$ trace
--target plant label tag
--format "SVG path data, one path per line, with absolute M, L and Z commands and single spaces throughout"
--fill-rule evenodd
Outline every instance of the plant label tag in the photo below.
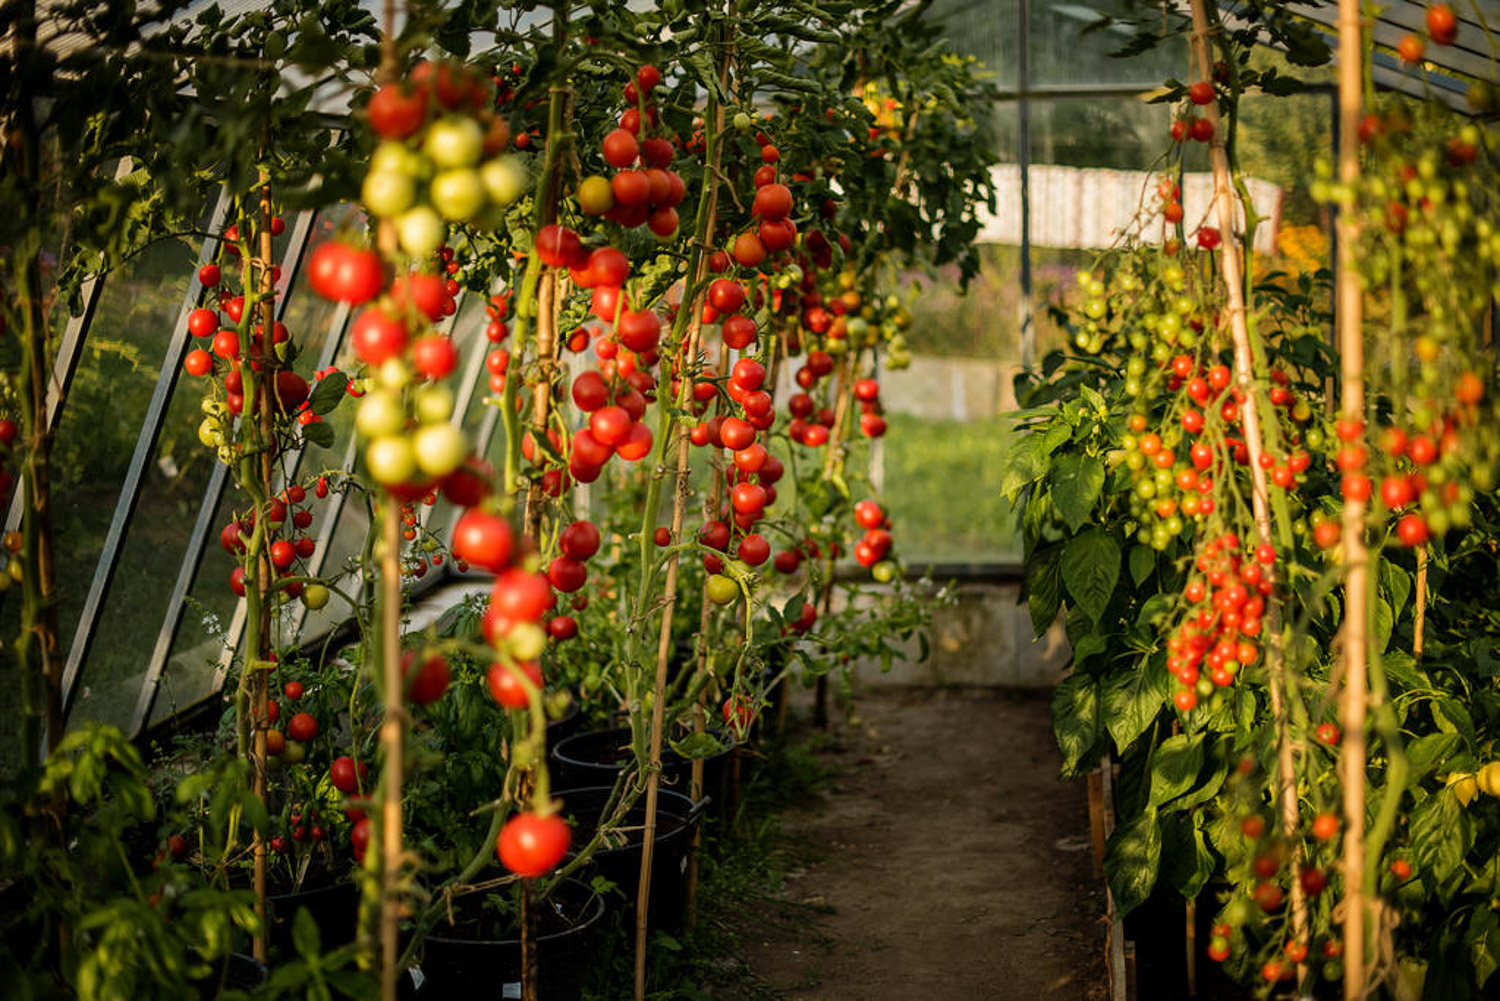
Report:
M 522 986 L 520 982 L 510 982 L 503 985 L 501 996 L 502 999 L 520 999 L 522 996 Z

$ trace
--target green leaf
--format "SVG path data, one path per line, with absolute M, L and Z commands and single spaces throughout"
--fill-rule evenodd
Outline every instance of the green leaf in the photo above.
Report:
M 1150 792 L 1148 807 L 1160 806 L 1190 790 L 1196 782 L 1203 763 L 1203 733 L 1189 734 L 1179 734 L 1168 738 L 1158 746 L 1153 757 Z
M 1443 794 L 1447 790 L 1429 796 L 1411 810 L 1409 830 L 1416 866 L 1430 886 L 1439 886 L 1455 873 L 1472 844 L 1472 831 L 1468 815 L 1454 794 Z
M 309 408 L 315 413 L 321 416 L 333 411 L 346 396 L 349 380 L 343 372 L 334 372 L 317 381 L 308 399 Z
M 1141 585 L 1155 569 L 1156 559 L 1155 551 L 1151 547 L 1143 545 L 1138 545 L 1131 548 L 1128 558 L 1128 564 L 1132 580 L 1137 586 Z
M 1057 686 L 1052 703 L 1053 730 L 1059 747 L 1063 755 L 1062 773 L 1064 777 L 1080 774 L 1082 765 L 1100 736 L 1101 729 L 1099 687 L 1096 679 L 1084 672 L 1075 672 Z
M 1015 503 L 1020 493 L 1024 488 L 1042 477 L 1046 471 L 1046 454 L 1043 450 L 1043 438 L 1038 434 L 1033 433 L 1023 435 L 1010 446 L 1000 484 L 1000 491 L 1011 503 Z
M 318 956 L 321 948 L 319 929 L 316 920 L 307 908 L 299 907 L 293 920 L 293 942 L 300 956 L 310 961 Z
M 1412 583 L 1410 575 L 1387 559 L 1381 558 L 1379 576 L 1382 589 L 1389 600 L 1391 607 L 1397 616 L 1401 613 L 1411 593 Z
M 1110 600 L 1119 576 L 1121 554 L 1118 546 L 1102 528 L 1090 527 L 1066 542 L 1059 566 L 1062 581 L 1072 601 L 1097 624 Z
M 1215 856 L 1207 846 L 1199 815 L 1180 813 L 1161 818 L 1163 848 L 1161 877 L 1187 900 L 1195 900 L 1215 869 Z
M 1056 620 L 1061 603 L 1060 562 L 1063 547 L 1058 543 L 1037 550 L 1025 566 L 1025 578 L 1028 606 L 1035 634 L 1040 637 L 1051 627 Z
M 1123 751 L 1150 727 L 1166 703 L 1170 690 L 1164 664 L 1160 658 L 1152 657 L 1138 668 L 1116 671 L 1106 682 L 1103 695 L 1106 725 L 1117 747 Z
M 321 421 L 316 421 L 303 426 L 302 430 L 304 439 L 307 444 L 329 449 L 333 446 L 335 439 L 335 434 L 331 425 Z
M 711 733 L 693 733 L 679 741 L 670 741 L 670 747 L 685 759 L 706 758 L 726 749 Z
M 1467 939 L 1471 945 L 1471 957 L 1476 973 L 1475 986 L 1482 987 L 1500 966 L 1500 919 L 1492 909 L 1480 908 L 1475 911 L 1468 928 Z
M 1050 489 L 1054 506 L 1072 531 L 1076 532 L 1090 519 L 1105 480 L 1104 464 L 1097 457 L 1079 454 L 1068 454 L 1058 457 L 1053 464 L 1050 479 Z
M 1148 809 L 1116 828 L 1106 846 L 1104 869 L 1118 915 L 1123 917 L 1149 898 L 1158 876 L 1162 846 L 1161 832 L 1155 809 Z

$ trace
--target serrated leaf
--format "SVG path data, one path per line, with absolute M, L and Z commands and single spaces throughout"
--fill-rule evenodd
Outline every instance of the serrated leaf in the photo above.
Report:
M 1460 806 L 1456 796 L 1438 794 L 1429 796 L 1413 808 L 1410 815 L 1409 831 L 1416 867 L 1434 886 L 1442 884 L 1457 870 L 1472 844 L 1472 830 L 1467 812 Z
M 1102 462 L 1098 457 L 1080 454 L 1068 454 L 1059 457 L 1053 462 L 1050 477 L 1050 492 L 1054 506 L 1072 531 L 1077 532 L 1090 518 L 1105 480 L 1105 470 Z
M 1052 705 L 1053 731 L 1064 759 L 1062 773 L 1065 777 L 1079 774 L 1080 767 L 1097 741 L 1101 731 L 1099 687 L 1096 679 L 1084 672 L 1075 672 L 1059 684 L 1055 690 Z
M 1101 527 L 1090 527 L 1076 535 L 1065 544 L 1059 564 L 1061 578 L 1069 596 L 1079 609 L 1097 624 L 1109 602 L 1118 580 L 1121 558 L 1119 547 Z
M 1156 748 L 1152 761 L 1150 793 L 1147 806 L 1158 807 L 1187 792 L 1195 785 L 1203 762 L 1203 733 L 1179 734 L 1168 738 Z
M 1118 826 L 1106 845 L 1104 868 L 1118 917 L 1124 917 L 1148 899 L 1157 881 L 1162 847 L 1160 825 L 1155 811 L 1150 809 Z
M 311 960 L 318 956 L 321 948 L 320 935 L 316 920 L 307 908 L 299 906 L 293 920 L 293 942 L 299 954 L 305 959 Z

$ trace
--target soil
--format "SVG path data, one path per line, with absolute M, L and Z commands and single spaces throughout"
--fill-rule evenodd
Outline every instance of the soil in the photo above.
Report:
M 788 875 L 784 894 L 809 912 L 812 932 L 769 920 L 743 935 L 743 959 L 758 979 L 779 996 L 810 1001 L 968 1001 L 974 999 L 1098 1001 L 1106 996 L 1104 893 L 1092 870 L 1085 784 L 1057 779 L 1060 762 L 1050 727 L 1049 694 L 943 689 L 873 691 L 857 696 L 854 717 L 835 720 L 816 754 L 831 778 L 815 801 L 788 811 L 782 818 L 785 834 L 812 847 L 818 857 Z

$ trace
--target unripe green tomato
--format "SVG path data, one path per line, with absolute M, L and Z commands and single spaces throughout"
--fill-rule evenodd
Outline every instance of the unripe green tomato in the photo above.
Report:
M 419 422 L 423 424 L 433 424 L 448 421 L 452 415 L 455 403 L 453 392 L 446 384 L 438 383 L 419 387 L 414 394 L 414 410 Z
M 301 601 L 307 609 L 314 611 L 324 608 L 328 603 L 331 592 L 327 586 L 316 583 L 312 583 L 305 586 L 301 595 Z
M 416 188 L 409 174 L 395 170 L 370 171 L 362 185 L 361 198 L 367 209 L 374 215 L 381 218 L 393 218 L 410 208 L 415 202 Z
M 889 583 L 897 576 L 898 568 L 894 561 L 888 560 L 882 560 L 874 565 L 871 569 L 872 576 L 875 581 L 882 583 Z
M 1090 299 L 1085 302 L 1084 309 L 1085 315 L 1092 319 L 1097 320 L 1103 317 L 1106 312 L 1106 303 L 1101 299 Z
M 1136 485 L 1135 489 L 1138 496 L 1145 500 L 1151 500 L 1156 496 L 1157 492 L 1156 484 L 1149 478 L 1143 478 Z
M 369 165 L 370 172 L 398 172 L 411 177 L 419 177 L 429 165 L 426 159 L 406 146 L 404 142 L 393 140 L 385 140 L 378 145 L 372 155 Z
M 366 464 L 372 477 L 379 483 L 389 485 L 404 483 L 412 479 L 417 471 L 416 457 L 411 442 L 404 436 L 394 435 L 374 439 L 368 446 L 365 454 Z
M 1086 295 L 1091 298 L 1098 299 L 1104 296 L 1106 291 L 1104 283 L 1096 278 L 1091 278 L 1085 287 Z
M 518 660 L 533 661 L 541 657 L 546 648 L 547 638 L 546 632 L 538 623 L 528 622 L 521 622 L 513 625 L 510 631 L 505 637 L 512 653 Z
M 1190 326 L 1185 326 L 1178 336 L 1178 342 L 1181 347 L 1188 348 L 1193 348 L 1199 343 L 1200 337 L 1199 333 Z
M 392 357 L 383 362 L 377 374 L 378 384 L 385 389 L 392 391 L 398 391 L 405 387 L 411 380 L 411 371 L 402 358 L 398 357 Z
M 753 121 L 750 115 L 744 111 L 740 111 L 735 114 L 732 120 L 733 127 L 739 132 L 743 133 L 749 131 L 753 125 Z
M 846 331 L 850 340 L 858 340 L 864 338 L 869 330 L 869 325 L 866 320 L 860 317 L 855 317 L 848 320 L 846 326 Z
M 715 604 L 721 606 L 729 605 L 736 600 L 740 593 L 738 585 L 730 578 L 721 574 L 714 574 L 709 576 L 705 584 L 707 596 Z
M 487 196 L 494 204 L 507 208 L 525 194 L 530 182 L 529 174 L 519 158 L 511 156 L 501 156 L 485 162 L 479 169 L 479 178 Z
M 447 236 L 447 227 L 439 213 L 432 206 L 418 205 L 406 211 L 396 218 L 395 223 L 401 249 L 411 257 L 425 259 L 437 252 Z
M 457 168 L 440 172 L 432 180 L 429 191 L 429 196 L 433 206 L 444 219 L 450 222 L 466 222 L 471 219 L 485 206 L 486 193 L 477 171 L 470 168 Z
M 438 168 L 471 167 L 478 163 L 483 147 L 483 134 L 477 122 L 467 116 L 449 115 L 430 126 L 423 143 L 423 151 Z
M 413 448 L 418 468 L 426 475 L 433 478 L 440 478 L 448 475 L 462 464 L 468 453 L 468 445 L 462 430 L 449 422 L 428 424 L 419 428 L 413 438 Z
M 355 415 L 356 429 L 366 438 L 373 439 L 400 434 L 405 427 L 406 414 L 399 395 L 391 390 L 375 390 L 361 399 Z
M 1202 698 L 1206 698 L 1212 695 L 1216 687 L 1209 678 L 1200 676 L 1197 681 L 1195 686 L 1197 694 Z
M 306 757 L 307 752 L 304 744 L 295 740 L 287 739 L 280 757 L 282 764 L 293 765 L 300 764 Z
M 1146 461 L 1144 455 L 1138 452 L 1130 452 L 1126 457 L 1125 462 L 1126 466 L 1132 471 L 1140 471 L 1144 469 Z
M 1159 365 L 1165 363 L 1170 360 L 1173 352 L 1169 343 L 1162 341 L 1158 341 L 1153 345 L 1151 353 L 1152 360 Z
M 1126 375 L 1137 377 L 1144 375 L 1146 371 L 1146 362 L 1142 357 L 1134 356 L 1128 360 L 1126 368 Z
M 1149 340 L 1146 334 L 1139 331 L 1132 331 L 1128 336 L 1127 340 L 1131 348 L 1136 351 L 1144 351 L 1148 346 Z
M 1139 378 L 1133 377 L 1125 379 L 1124 386 L 1124 391 L 1127 395 L 1134 396 L 1139 396 L 1143 389 L 1143 383 Z

